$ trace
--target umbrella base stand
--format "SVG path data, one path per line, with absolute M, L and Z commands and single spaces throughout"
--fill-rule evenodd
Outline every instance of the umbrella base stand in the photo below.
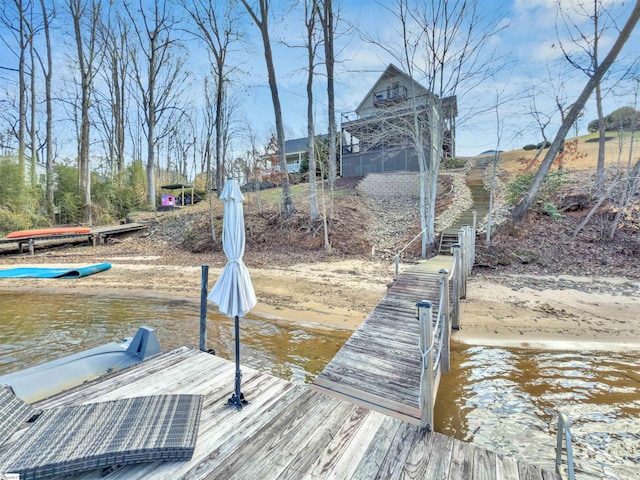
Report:
M 243 406 L 247 405 L 249 402 L 244 398 L 244 394 L 242 392 L 238 395 L 234 393 L 228 400 L 227 403 L 228 406 L 233 406 L 238 410 L 242 410 Z

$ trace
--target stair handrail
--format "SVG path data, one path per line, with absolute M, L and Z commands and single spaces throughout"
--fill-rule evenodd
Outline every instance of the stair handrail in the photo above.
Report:
M 566 442 L 567 468 L 568 480 L 575 480 L 575 474 L 573 461 L 572 440 L 570 429 L 570 422 L 569 418 L 566 414 L 560 413 L 558 415 L 557 442 L 556 449 L 556 472 L 561 475 L 561 470 L 563 446 L 563 438 Z
M 395 280 L 397 280 L 399 275 L 399 267 L 400 255 L 411 245 L 419 238 L 423 235 L 423 233 L 430 227 L 426 227 L 421 231 L 407 244 L 394 256 L 395 268 Z

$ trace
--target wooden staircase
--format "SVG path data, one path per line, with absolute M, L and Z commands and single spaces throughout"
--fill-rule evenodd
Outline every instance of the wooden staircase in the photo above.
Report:
M 477 222 L 482 222 L 489 210 L 489 192 L 484 188 L 483 179 L 484 171 L 490 162 L 492 157 L 480 157 L 475 160 L 475 166 L 468 172 L 466 182 L 471 191 L 473 203 L 472 207 L 462 212 L 456 222 L 450 227 L 441 232 L 437 255 L 452 255 L 451 250 L 451 246 L 458 243 L 458 232 L 464 224 L 473 226 L 474 222 L 474 210 L 476 213 Z
M 451 250 L 452 246 L 458 243 L 458 230 L 448 229 L 441 232 L 438 250 L 438 255 L 452 255 Z

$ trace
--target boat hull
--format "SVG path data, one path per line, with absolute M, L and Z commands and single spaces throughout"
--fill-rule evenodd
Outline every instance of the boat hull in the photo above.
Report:
M 32 403 L 77 386 L 106 374 L 118 371 L 146 360 L 162 353 L 155 331 L 148 327 L 140 327 L 135 336 L 126 338 L 121 342 L 114 342 L 9 374 L 0 377 L 0 385 L 8 385 L 17 397 L 28 403 Z
M 11 232 L 5 237 L 8 239 L 12 239 L 29 238 L 41 236 L 63 235 L 76 234 L 87 234 L 91 232 L 91 228 L 81 227 L 51 227 L 53 228 L 34 229 Z

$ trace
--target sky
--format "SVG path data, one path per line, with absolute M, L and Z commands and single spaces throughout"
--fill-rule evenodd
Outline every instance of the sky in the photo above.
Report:
M 573 102 L 588 79 L 585 74 L 567 65 L 559 44 L 572 48 L 561 28 L 557 28 L 557 0 L 479 0 L 481 13 L 497 26 L 497 32 L 482 43 L 480 63 L 492 55 L 499 60 L 492 64 L 492 75 L 458 89 L 459 117 L 456 142 L 458 155 L 473 155 L 492 149 L 508 150 L 543 140 L 534 119 L 529 113 L 531 92 L 536 91 L 536 107 L 551 118 L 546 135 L 551 138 L 555 135 L 560 117 L 553 103 L 553 87 L 563 81 L 567 105 Z M 338 35 L 336 39 L 336 107 L 338 125 L 342 113 L 352 112 L 391 62 L 401 65 L 383 48 L 362 38 L 375 38 L 388 49 L 399 43 L 399 26 L 394 13 L 395 0 L 378 1 L 342 0 L 339 9 Z M 249 147 L 246 132 L 250 129 L 257 134 L 259 144 L 265 145 L 276 127 L 259 31 L 245 13 L 243 17 L 244 42 L 235 46 L 228 60 L 238 67 L 231 86 L 239 104 L 236 120 L 237 133 L 232 147 L 239 152 Z M 275 65 L 287 139 L 305 137 L 307 131 L 305 49 L 295 47 L 302 44 L 304 32 L 301 10 L 287 6 L 291 2 L 273 1 L 270 22 Z M 183 31 L 182 38 L 186 54 L 186 67 L 191 73 L 191 83 L 184 93 L 193 108 L 193 120 L 198 121 L 197 109 L 203 105 L 202 77 L 208 70 L 208 58 L 205 50 Z M 56 50 L 54 88 L 73 75 L 69 60 L 73 47 L 69 19 L 61 15 L 53 34 Z M 314 88 L 316 129 L 318 133 L 326 132 L 326 82 L 323 65 L 318 65 Z M 74 156 L 73 129 L 64 119 L 68 116 L 60 101 L 56 107 L 59 156 Z M 632 97 L 628 82 L 607 90 L 604 109 L 607 113 L 621 106 L 631 104 Z M 622 26 L 632 5 L 621 0 L 604 0 L 615 13 L 614 18 L 605 18 L 605 23 Z M 640 34 L 636 30 L 621 53 L 619 65 L 627 64 L 640 50 Z M 0 70 L 0 96 L 16 96 L 15 75 L 9 70 Z M 590 99 L 576 133 L 585 134 L 587 122 L 596 118 L 594 101 Z M 0 66 L 11 67 L 17 64 L 7 45 L 0 44 Z M 611 27 L 601 41 L 602 58 L 613 42 L 617 32 Z M 573 14 L 572 21 L 583 25 L 584 19 Z M 563 7 L 576 0 L 559 0 Z M 0 33 L 7 39 L 7 30 L 0 25 Z M 424 84 L 424 79 L 416 75 L 416 79 Z

